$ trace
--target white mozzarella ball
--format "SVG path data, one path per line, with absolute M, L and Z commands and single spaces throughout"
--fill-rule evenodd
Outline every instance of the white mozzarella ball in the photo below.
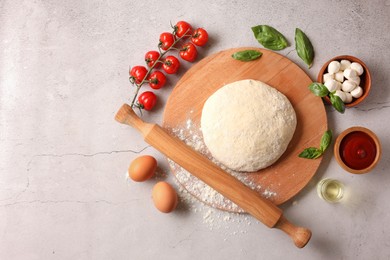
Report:
M 340 90 L 336 90 L 335 94 L 333 95 L 339 96 L 341 100 L 345 103 L 347 96 L 346 98 L 346 93 L 344 91 Z
M 356 85 L 359 86 L 361 81 L 360 77 L 353 77 L 348 80 L 355 82 Z
M 337 86 L 336 90 L 341 90 L 342 88 L 342 83 L 338 81 L 335 82 L 337 82 Z
M 359 86 L 357 87 L 353 90 L 352 89 L 351 94 L 354 98 L 358 98 L 361 97 L 363 94 L 363 89 Z
M 343 82 L 342 85 L 342 90 L 346 92 L 350 92 L 357 87 L 356 83 L 350 80 L 347 80 Z
M 350 68 L 356 71 L 358 75 L 359 76 L 363 74 L 364 70 L 362 65 L 356 62 L 352 62 Z
M 350 68 L 351 62 L 348 60 L 341 60 L 340 63 L 340 70 L 344 71 L 346 69 Z
M 351 103 L 353 99 L 353 97 L 351 93 L 345 92 L 346 98 L 344 102 L 345 103 Z
M 344 78 L 343 71 L 339 71 L 333 75 L 335 75 L 334 79 L 335 77 L 335 81 L 336 80 L 340 82 L 343 82 L 344 80 Z
M 356 71 L 349 68 L 343 71 L 345 72 L 343 73 L 345 78 L 349 79 L 355 77 L 357 77 L 358 76 Z
M 330 79 L 334 79 L 335 75 L 336 74 L 325 73 L 323 76 L 323 82 L 325 82 L 329 80 Z
M 333 92 L 337 90 L 338 88 L 338 84 L 337 84 L 338 82 L 337 81 L 333 79 L 329 79 L 329 80 L 324 83 L 324 84 L 327 88 L 330 91 L 328 92 Z
M 333 74 L 339 71 L 340 69 L 340 62 L 336 61 L 333 61 L 329 63 L 328 68 L 328 72 L 332 74 Z

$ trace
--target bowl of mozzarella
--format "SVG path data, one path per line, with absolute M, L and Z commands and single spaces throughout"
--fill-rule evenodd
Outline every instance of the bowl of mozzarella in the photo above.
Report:
M 325 85 L 329 91 L 340 97 L 340 98 L 344 103 L 346 107 L 353 107 L 361 103 L 369 94 L 371 87 L 371 75 L 369 70 L 365 63 L 356 57 L 348 55 L 341 55 L 331 59 L 324 64 L 319 73 L 317 80 Z M 329 96 L 324 97 L 326 102 L 330 104 Z

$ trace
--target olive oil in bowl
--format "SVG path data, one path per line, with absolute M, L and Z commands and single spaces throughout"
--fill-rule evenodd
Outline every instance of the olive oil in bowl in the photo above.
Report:
M 317 185 L 317 192 L 320 198 L 321 198 L 328 202 L 334 203 L 339 201 L 343 198 L 344 192 L 344 185 L 340 182 L 338 180 L 330 179 L 322 179 Z

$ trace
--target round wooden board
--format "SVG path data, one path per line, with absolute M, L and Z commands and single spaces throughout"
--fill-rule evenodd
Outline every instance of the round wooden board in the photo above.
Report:
M 308 91 L 308 86 L 312 81 L 308 75 L 299 67 L 287 58 L 272 51 L 256 48 L 235 48 L 222 51 L 204 58 L 187 71 L 179 81 L 173 90 L 167 102 L 163 119 L 163 127 L 175 135 L 184 134 L 184 138 L 191 138 L 194 133 L 185 130 L 189 122 L 199 127 L 203 105 L 210 95 L 226 84 L 239 80 L 246 79 L 260 80 L 277 89 L 288 97 L 294 108 L 297 116 L 297 127 L 292 140 L 286 151 L 276 163 L 265 169 L 252 173 L 239 173 L 246 174 L 245 178 L 249 178 L 251 182 L 261 188 L 258 192 L 264 196 L 264 191 L 269 192 L 273 196 L 265 196 L 277 205 L 285 202 L 298 193 L 311 179 L 320 165 L 321 158 L 314 160 L 299 158 L 298 154 L 304 149 L 311 146 L 318 147 L 323 134 L 327 129 L 327 119 L 323 101 Z M 246 49 L 255 49 L 263 53 L 260 59 L 248 62 L 234 60 L 231 56 L 234 52 Z M 201 198 L 199 199 L 214 207 L 229 211 L 240 211 L 227 206 L 221 202 L 210 203 Z M 190 185 L 196 185 L 192 182 L 182 181 L 178 178 L 179 182 L 192 194 L 199 198 L 199 194 L 195 193 Z M 177 175 L 178 167 L 171 167 L 173 173 Z

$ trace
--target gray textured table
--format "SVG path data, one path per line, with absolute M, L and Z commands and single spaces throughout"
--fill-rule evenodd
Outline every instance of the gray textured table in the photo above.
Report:
M 0 6 L 0 259 L 390 259 L 390 216 L 389 133 L 389 113 L 390 1 L 249 1 L 242 3 L 238 1 L 171 1 L 167 3 L 152 1 L 18 1 L 2 0 Z M 359 57 L 371 68 L 373 80 L 372 92 L 365 102 L 342 115 L 327 107 L 329 125 L 336 135 L 346 128 L 356 125 L 368 127 L 378 135 L 383 145 L 383 159 L 372 173 L 360 176 L 349 174 L 340 168 L 329 150 L 312 181 L 300 194 L 282 206 L 289 220 L 312 229 L 313 237 L 303 250 L 296 249 L 287 236 L 277 230 L 268 229 L 249 216 L 225 213 L 203 205 L 180 191 L 181 204 L 173 214 L 161 214 L 154 208 L 150 198 L 153 184 L 164 178 L 179 190 L 163 157 L 145 143 L 134 130 L 116 123 L 113 118 L 120 105 L 132 96 L 128 78 L 128 65 L 142 64 L 144 52 L 155 48 L 159 34 L 170 29 L 169 23 L 186 19 L 195 26 L 205 27 L 210 35 L 210 42 L 201 52 L 202 57 L 230 47 L 259 46 L 249 27 L 260 24 L 270 24 L 288 36 L 292 46 L 280 52 L 298 64 L 314 79 L 323 63 L 333 56 L 347 54 Z M 159 160 L 159 177 L 142 184 L 126 181 L 126 171 L 130 161 L 140 154 L 152 154 Z M 331 205 L 319 199 L 315 190 L 316 183 L 325 176 L 341 180 L 347 187 L 347 197 L 342 203 Z M 316 54 L 313 66 L 309 71 L 294 52 L 294 31 L 296 27 L 303 29 L 312 40 Z M 161 123 L 164 104 L 175 83 L 189 65 L 185 65 L 180 75 L 170 78 L 168 86 L 158 94 L 161 101 L 154 113 L 145 113 L 144 120 Z

